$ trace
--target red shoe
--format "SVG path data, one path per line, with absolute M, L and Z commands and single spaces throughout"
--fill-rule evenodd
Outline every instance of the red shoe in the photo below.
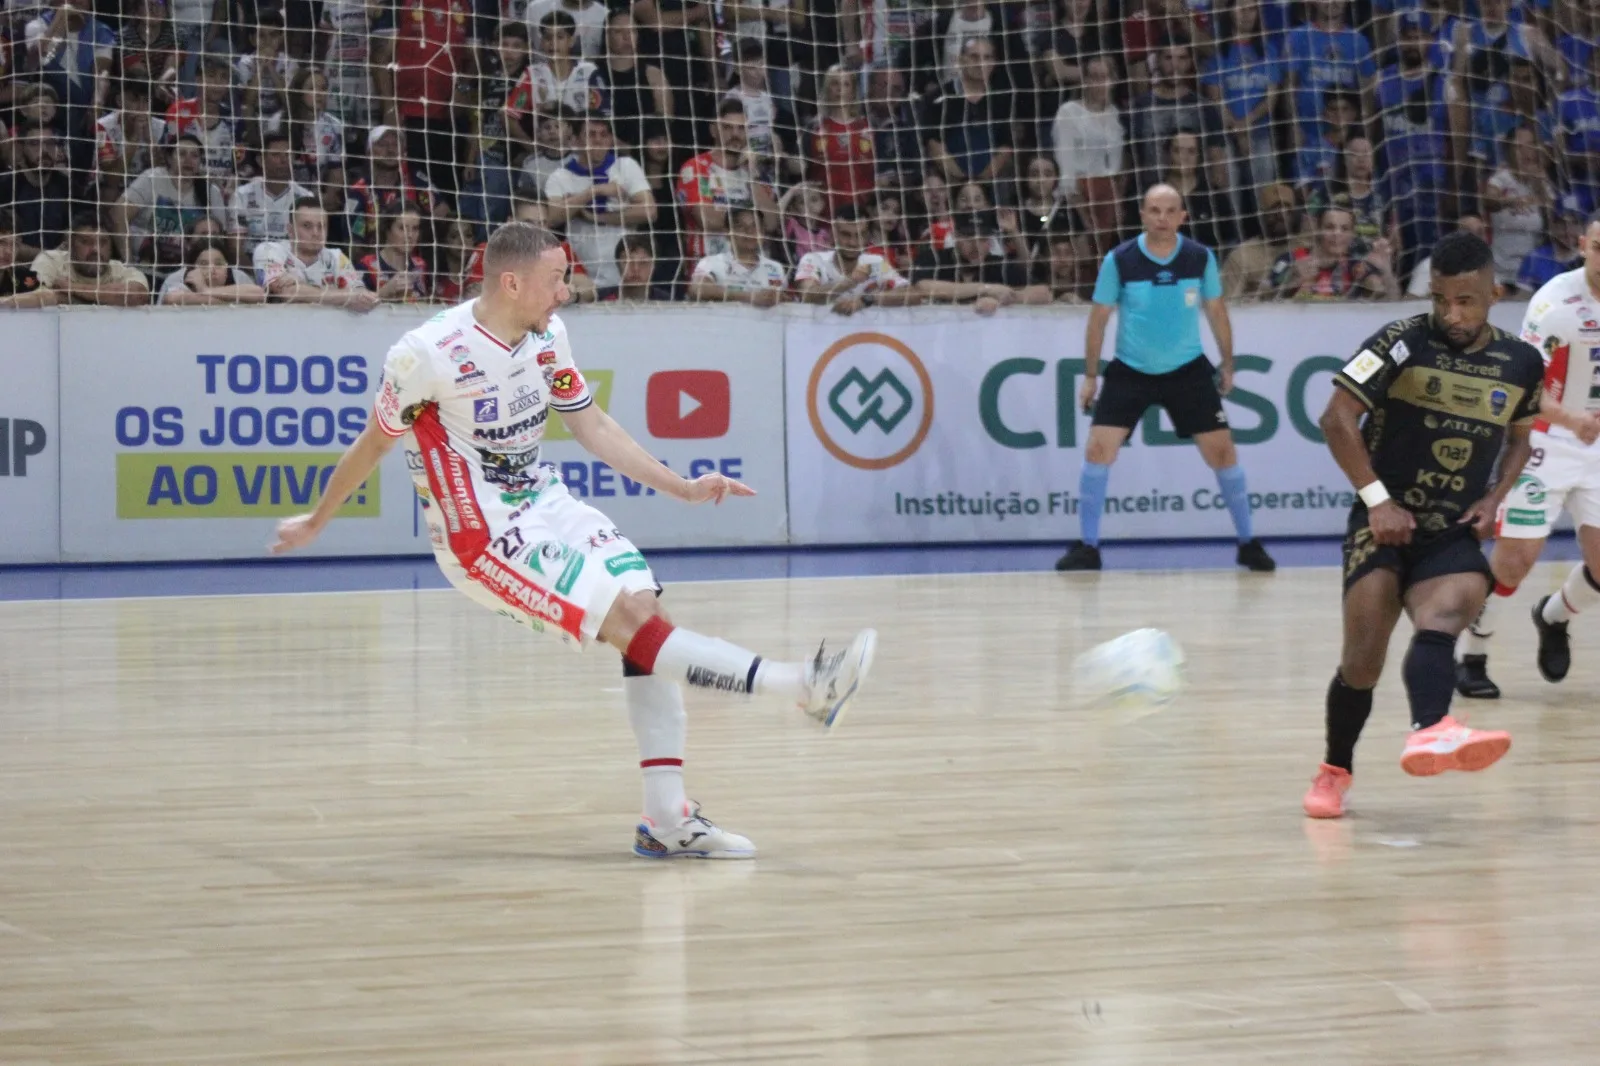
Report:
M 1471 729 L 1447 716 L 1434 725 L 1410 733 L 1401 760 L 1401 768 L 1408 774 L 1415 776 L 1432 776 L 1449 770 L 1472 771 L 1483 770 L 1498 761 L 1510 749 L 1511 739 L 1508 732 Z
M 1345 795 L 1352 786 L 1352 775 L 1350 771 L 1324 763 L 1320 765 L 1318 774 L 1313 780 L 1312 786 L 1303 798 L 1303 807 L 1308 817 L 1320 819 L 1333 819 L 1341 817 L 1345 812 Z

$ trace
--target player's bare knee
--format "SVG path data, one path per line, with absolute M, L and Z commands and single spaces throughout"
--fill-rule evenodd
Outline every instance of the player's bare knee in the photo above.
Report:
M 1363 648 L 1347 648 L 1341 657 L 1339 672 L 1346 686 L 1360 690 L 1372 689 L 1376 686 L 1384 669 L 1385 649 Z
M 1515 588 L 1524 581 L 1537 561 L 1545 541 L 1518 541 L 1506 538 L 1497 541 L 1491 556 L 1490 564 L 1495 580 L 1501 584 Z
M 1085 458 L 1087 462 L 1101 465 L 1111 465 L 1115 460 L 1120 448 L 1120 443 L 1114 440 L 1097 439 L 1092 434 L 1085 452 Z
M 1416 630 L 1421 631 L 1425 630 L 1457 635 L 1462 632 L 1477 614 L 1482 605 L 1481 600 L 1474 603 L 1462 602 L 1430 605 L 1415 612 L 1413 616 L 1413 623 Z
M 621 594 L 616 597 L 601 626 L 598 635 L 600 640 L 624 649 L 641 627 L 652 617 L 662 613 L 653 592 L 641 591 Z

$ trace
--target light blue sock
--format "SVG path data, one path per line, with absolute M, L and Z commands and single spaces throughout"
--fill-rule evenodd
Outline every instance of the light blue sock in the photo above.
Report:
M 1081 539 L 1086 545 L 1098 547 L 1099 542 L 1099 529 L 1109 477 L 1110 465 L 1085 462 L 1082 467 L 1079 488 L 1079 513 L 1081 528 Z
M 1252 519 L 1245 473 L 1238 464 L 1230 467 L 1216 471 L 1216 478 L 1235 526 L 1240 544 L 1252 540 Z

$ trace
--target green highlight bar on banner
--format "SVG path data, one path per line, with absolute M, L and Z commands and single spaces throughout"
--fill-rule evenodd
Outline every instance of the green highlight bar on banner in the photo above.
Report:
M 117 518 L 122 519 L 258 518 L 289 516 L 309 510 L 319 499 L 341 455 L 337 452 L 132 452 L 117 455 Z M 380 516 L 379 475 L 375 472 L 339 510 L 338 517 L 376 517 Z

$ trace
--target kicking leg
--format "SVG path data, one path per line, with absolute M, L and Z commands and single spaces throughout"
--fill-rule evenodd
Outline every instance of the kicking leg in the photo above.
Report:
M 1453 650 L 1460 633 L 1481 610 L 1488 589 L 1482 572 L 1454 572 L 1420 581 L 1406 592 L 1405 605 L 1416 630 L 1404 664 L 1404 675 L 1411 711 L 1413 729 L 1400 760 L 1403 771 L 1415 776 L 1429 776 L 1449 770 L 1479 771 L 1499 760 L 1511 746 L 1508 732 L 1476 730 L 1459 724 L 1449 714 L 1453 690 Z
M 1351 786 L 1354 749 L 1371 711 L 1374 689 L 1383 670 L 1389 639 L 1401 612 L 1398 574 L 1386 569 L 1375 569 L 1354 583 L 1346 593 L 1343 605 L 1344 638 L 1339 667 L 1330 684 L 1326 701 L 1326 757 L 1303 802 L 1307 814 L 1316 818 L 1335 818 L 1344 814 L 1344 795 Z
M 1487 675 L 1488 646 L 1506 602 L 1517 590 L 1537 560 L 1545 542 L 1544 537 L 1522 540 L 1502 532 L 1491 554 L 1490 566 L 1494 576 L 1494 586 L 1481 611 L 1463 634 L 1458 644 L 1460 656 L 1456 671 L 1456 690 L 1462 697 L 1480 699 L 1499 699 L 1500 688 Z
M 726 641 L 673 626 L 664 615 L 654 594 L 645 591 L 619 594 L 599 628 L 599 639 L 619 649 L 637 669 L 698 688 L 736 693 L 775 695 L 797 701 L 807 713 L 830 727 L 836 724 L 871 668 L 876 646 L 876 631 L 861 630 L 845 651 L 829 653 L 821 646 L 811 662 L 775 662 Z

